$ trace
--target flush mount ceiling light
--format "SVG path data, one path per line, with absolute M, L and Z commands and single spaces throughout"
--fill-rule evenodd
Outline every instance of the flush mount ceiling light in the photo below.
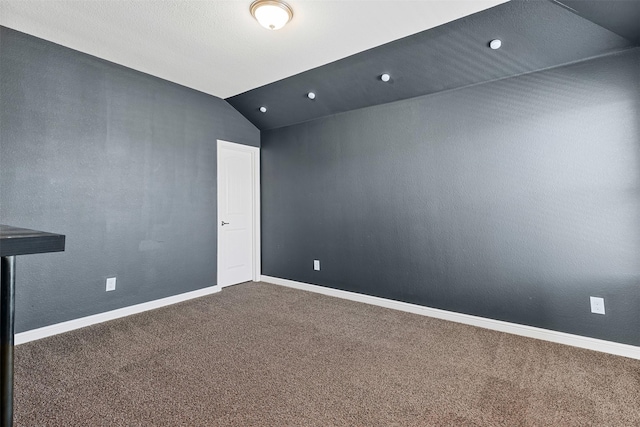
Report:
M 288 23 L 293 18 L 293 11 L 290 6 L 282 1 L 276 0 L 256 0 L 251 4 L 250 9 L 252 16 L 264 27 L 271 30 L 278 30 Z
M 491 49 L 496 50 L 500 48 L 502 44 L 502 43 L 500 39 L 495 39 L 490 41 L 489 45 Z

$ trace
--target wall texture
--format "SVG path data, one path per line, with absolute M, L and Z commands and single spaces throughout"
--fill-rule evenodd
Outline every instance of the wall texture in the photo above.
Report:
M 250 145 L 259 145 L 259 131 L 223 100 L 68 49 L 6 28 L 0 28 L 0 223 L 66 234 L 66 251 L 62 253 L 17 257 L 16 333 L 59 322 L 211 286 L 216 283 L 216 139 L 222 139 Z M 117 291 L 105 293 L 105 278 L 117 276 Z
M 263 274 L 460 312 L 640 346 L 640 82 L 640 48 L 551 70 L 341 114 L 262 133 L 262 262 Z M 589 296 L 604 296 L 607 313 L 603 316 L 590 313 Z M 313 259 L 321 260 L 322 271 L 313 271 Z

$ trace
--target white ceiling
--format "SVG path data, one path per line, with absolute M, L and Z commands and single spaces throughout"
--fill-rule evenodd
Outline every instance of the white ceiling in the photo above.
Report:
M 294 11 L 294 19 L 280 31 L 269 31 L 258 25 L 249 13 L 250 0 L 0 0 L 0 24 L 212 95 L 226 98 L 328 63 L 399 38 L 425 30 L 507 1 L 507 0 L 293 0 L 288 1 Z

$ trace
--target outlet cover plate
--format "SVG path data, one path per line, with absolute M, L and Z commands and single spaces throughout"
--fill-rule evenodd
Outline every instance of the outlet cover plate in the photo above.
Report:
M 590 297 L 591 308 L 591 312 L 596 314 L 600 314 L 604 315 L 605 311 L 604 298 L 598 297 Z
M 314 260 L 314 269 L 315 271 L 319 271 L 320 269 L 320 261 L 318 260 Z
M 116 288 L 116 277 L 106 278 L 106 291 L 114 291 Z

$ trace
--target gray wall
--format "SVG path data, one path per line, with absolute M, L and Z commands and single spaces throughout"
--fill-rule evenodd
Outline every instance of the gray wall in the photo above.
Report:
M 0 223 L 66 234 L 67 249 L 62 253 L 17 257 L 17 275 L 16 328 L 17 332 L 211 286 L 216 282 L 216 138 L 252 145 L 259 145 L 259 131 L 223 100 L 147 75 L 5 28 L 0 28 Z M 105 277 L 117 276 L 117 291 L 105 293 Z
M 262 133 L 262 262 L 263 274 L 481 316 L 640 346 L 640 49 L 551 70 L 341 114 Z M 590 314 L 589 296 L 605 297 L 606 316 Z M 322 271 L 313 272 L 313 259 L 321 260 Z

